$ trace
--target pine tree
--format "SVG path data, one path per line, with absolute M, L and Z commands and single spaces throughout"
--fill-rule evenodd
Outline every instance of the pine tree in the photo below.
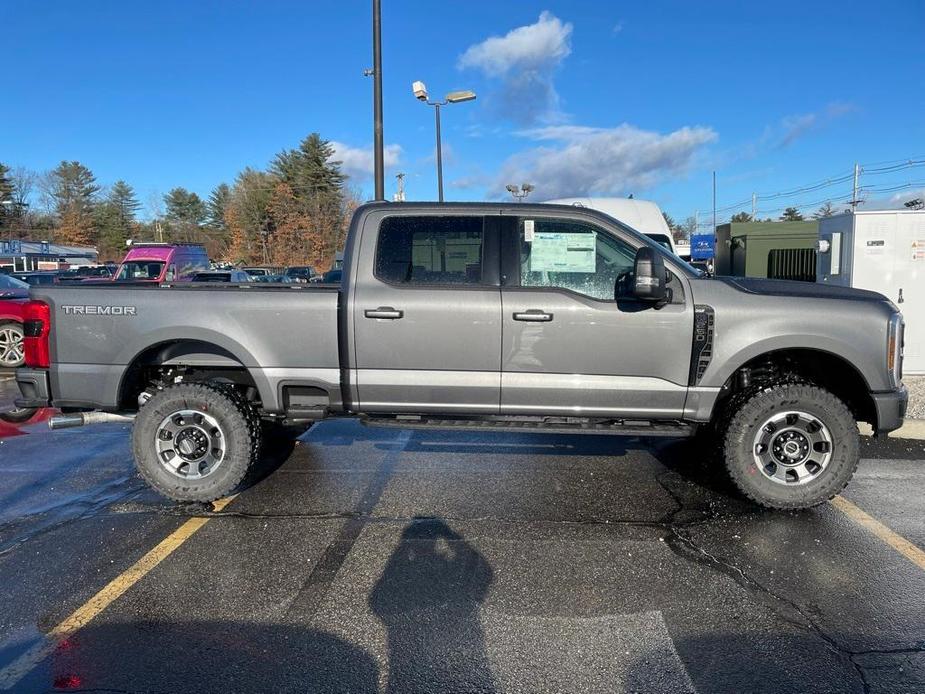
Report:
M 166 217 L 170 220 L 178 223 L 199 226 L 206 222 L 207 210 L 205 202 L 195 193 L 180 187 L 176 187 L 168 192 L 164 197 L 164 201 L 166 208 Z
M 176 187 L 168 192 L 164 197 L 168 232 L 173 239 L 194 242 L 202 241 L 201 228 L 207 217 L 207 207 L 205 202 L 195 193 L 180 187 Z
M 287 185 L 294 200 L 295 208 L 302 218 L 299 225 L 317 247 L 310 255 L 319 254 L 315 263 L 325 266 L 328 255 L 334 256 L 330 249 L 337 245 L 345 204 L 345 183 L 347 178 L 340 168 L 340 162 L 334 159 L 334 149 L 330 142 L 321 138 L 318 133 L 312 133 L 303 140 L 297 149 L 279 152 L 269 170 L 278 181 Z M 293 215 L 289 213 L 285 225 L 289 224 Z
M 231 188 L 227 183 L 222 183 L 216 187 L 212 191 L 207 202 L 208 218 L 207 224 L 214 229 L 224 232 L 226 229 L 225 214 L 231 195 Z
M 96 242 L 96 232 L 94 214 L 96 203 L 96 196 L 100 189 L 93 174 L 88 168 L 76 161 L 62 161 L 47 177 L 45 189 L 52 202 L 57 224 L 55 236 L 60 243 L 72 245 L 91 245 Z
M 803 215 L 799 211 L 796 207 L 787 207 L 784 211 L 780 218 L 781 221 L 803 221 L 804 219 Z
M 101 255 L 113 258 L 117 257 L 122 253 L 126 241 L 133 235 L 136 224 L 135 219 L 136 212 L 140 207 L 132 187 L 123 180 L 118 180 L 111 188 L 102 203 L 97 206 L 96 221 L 99 232 L 99 248 Z
M 730 220 L 733 223 L 742 223 L 749 222 L 753 221 L 752 215 L 746 212 L 739 212 L 732 216 Z
M 112 205 L 118 215 L 119 225 L 128 232 L 135 221 L 135 217 L 137 212 L 141 206 L 135 195 L 133 188 L 124 181 L 120 179 L 114 183 L 107 197 L 107 202 Z
M 813 215 L 814 219 L 819 219 L 823 218 L 830 217 L 836 214 L 836 209 L 833 204 L 829 201 L 828 201 L 818 209 Z

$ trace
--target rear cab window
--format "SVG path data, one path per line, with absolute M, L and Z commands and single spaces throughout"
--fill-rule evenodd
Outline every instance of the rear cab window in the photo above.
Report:
M 375 262 L 375 277 L 389 284 L 415 286 L 477 285 L 483 284 L 483 270 L 485 259 L 485 224 L 483 216 L 395 216 L 385 218 L 380 225 Z

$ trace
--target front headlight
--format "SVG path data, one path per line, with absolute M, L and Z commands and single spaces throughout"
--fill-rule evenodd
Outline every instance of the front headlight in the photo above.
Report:
M 891 316 L 888 328 L 887 357 L 887 365 L 890 376 L 892 387 L 897 388 L 902 382 L 903 340 L 904 342 L 904 322 L 901 313 L 896 313 Z

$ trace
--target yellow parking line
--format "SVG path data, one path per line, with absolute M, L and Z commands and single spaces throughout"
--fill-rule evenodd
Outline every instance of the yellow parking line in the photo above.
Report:
M 925 551 L 924 551 L 871 516 L 854 504 L 841 496 L 837 496 L 831 500 L 832 505 L 853 521 L 873 534 L 925 571 Z
M 210 517 L 195 517 L 188 520 L 176 530 L 150 550 L 133 565 L 113 580 L 46 634 L 44 639 L 0 671 L 0 689 L 9 690 L 44 659 L 53 652 L 58 645 L 90 622 L 205 525 Z M 235 497 L 232 496 L 213 502 L 213 510 L 217 512 L 225 508 Z

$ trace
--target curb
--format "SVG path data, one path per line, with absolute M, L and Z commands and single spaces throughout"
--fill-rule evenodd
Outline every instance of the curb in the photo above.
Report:
M 897 438 L 908 439 L 925 440 L 925 419 L 918 419 L 906 418 L 901 428 L 888 434 L 888 438 Z M 859 427 L 861 435 L 872 436 L 872 431 L 871 426 L 865 423 L 861 423 Z

